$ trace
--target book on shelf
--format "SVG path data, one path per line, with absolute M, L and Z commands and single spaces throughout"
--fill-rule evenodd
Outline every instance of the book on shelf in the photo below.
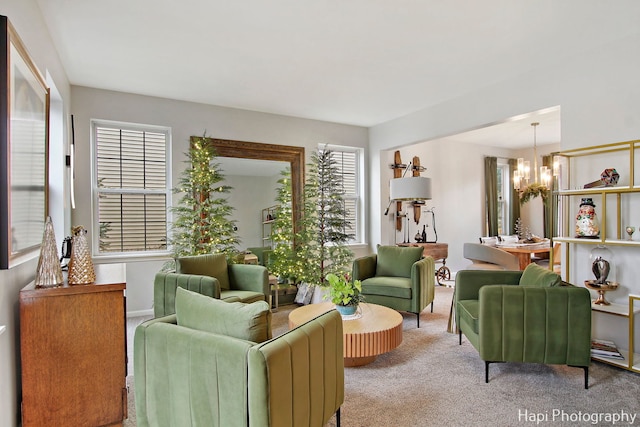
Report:
M 591 355 L 601 357 L 615 359 L 624 360 L 624 356 L 622 355 L 613 341 L 603 340 L 597 339 L 593 339 L 591 346 Z

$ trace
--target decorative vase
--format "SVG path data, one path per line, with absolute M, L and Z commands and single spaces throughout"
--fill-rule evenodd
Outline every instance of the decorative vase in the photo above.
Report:
M 350 316 L 355 314 L 357 310 L 358 306 L 359 305 L 345 305 L 347 306 L 337 304 L 336 306 L 336 310 L 343 316 Z
M 610 304 L 605 297 L 605 292 L 617 289 L 619 285 L 616 281 L 616 275 L 614 257 L 612 251 L 604 245 L 598 245 L 591 251 L 589 259 L 591 270 L 596 280 L 586 280 L 584 285 L 588 288 L 597 291 L 598 297 L 593 304 L 606 305 Z
M 57 249 L 54 229 L 51 218 L 47 217 L 40 253 L 35 280 L 35 288 L 54 287 L 63 284 L 63 276 Z
M 72 242 L 71 257 L 69 263 L 68 281 L 70 285 L 88 284 L 95 283 L 96 277 L 89 247 L 86 237 L 87 230 L 82 226 L 77 226 L 72 229 Z
M 576 217 L 576 224 L 575 228 L 576 232 L 576 237 L 583 238 L 597 238 L 599 235 L 599 225 L 595 210 L 595 205 L 591 198 L 582 198 L 577 216 Z

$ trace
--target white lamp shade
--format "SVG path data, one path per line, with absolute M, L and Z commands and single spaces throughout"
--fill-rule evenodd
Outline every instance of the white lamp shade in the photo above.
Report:
M 393 200 L 404 201 L 429 200 L 432 198 L 431 191 L 431 179 L 426 177 L 406 177 L 404 178 L 395 178 L 390 180 L 390 199 Z

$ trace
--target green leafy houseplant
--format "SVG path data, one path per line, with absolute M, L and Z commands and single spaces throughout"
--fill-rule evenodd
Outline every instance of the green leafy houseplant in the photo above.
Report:
M 336 306 L 349 306 L 356 307 L 363 299 L 361 281 L 357 280 L 353 281 L 348 273 L 328 273 L 326 279 L 329 284 L 329 292 L 327 296 Z

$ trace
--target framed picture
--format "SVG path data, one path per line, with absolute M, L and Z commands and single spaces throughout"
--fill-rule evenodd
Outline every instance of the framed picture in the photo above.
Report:
M 49 90 L 44 79 L 32 61 L 24 45 L 6 16 L 0 16 L 0 77 L 6 90 L 0 96 L 0 269 L 6 269 L 36 256 L 42 240 L 48 204 L 48 140 Z

